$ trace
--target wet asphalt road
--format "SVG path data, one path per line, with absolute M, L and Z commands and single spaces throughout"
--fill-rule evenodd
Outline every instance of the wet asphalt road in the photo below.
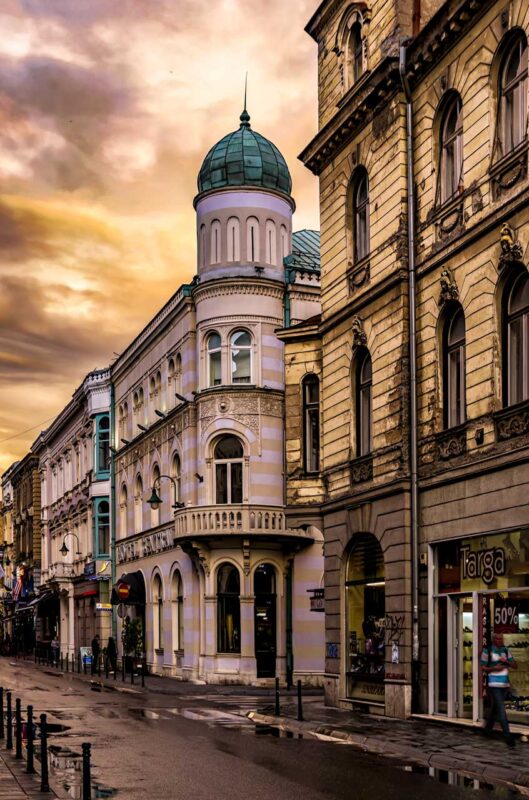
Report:
M 444 798 L 477 800 L 508 795 L 504 789 L 495 792 L 445 785 L 425 775 L 412 773 L 383 759 L 361 753 L 346 745 L 309 739 L 277 738 L 266 730 L 258 731 L 243 715 L 263 701 L 237 695 L 212 698 L 200 692 L 200 687 L 170 696 L 95 692 L 82 682 L 18 662 L 0 659 L 0 684 L 22 699 L 23 706 L 33 702 L 36 715 L 46 711 L 49 722 L 67 725 L 69 730 L 50 736 L 50 744 L 63 746 L 79 752 L 82 741 L 92 742 L 93 775 L 104 786 L 117 789 L 116 797 L 128 800 L 320 800 L 338 799 L 371 800 L 390 798 L 394 800 L 440 800 Z M 79 797 L 79 789 L 73 786 L 64 796 Z M 63 783 L 63 775 L 52 772 L 52 779 Z

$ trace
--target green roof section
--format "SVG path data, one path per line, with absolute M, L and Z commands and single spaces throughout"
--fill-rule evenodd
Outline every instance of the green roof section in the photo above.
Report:
M 221 188 L 232 187 L 254 186 L 278 191 L 290 196 L 292 187 L 291 177 L 285 159 L 274 144 L 252 129 L 248 112 L 244 109 L 240 117 L 240 125 L 239 129 L 223 137 L 206 155 L 198 177 L 198 193 Z
M 292 253 L 284 259 L 285 270 L 289 270 L 316 274 L 320 274 L 320 231 L 304 229 L 292 234 Z

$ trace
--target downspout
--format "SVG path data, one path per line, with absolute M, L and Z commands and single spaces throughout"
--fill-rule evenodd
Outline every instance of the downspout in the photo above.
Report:
M 416 705 L 418 693 L 419 665 L 419 602 L 418 557 L 419 519 L 417 419 L 417 390 L 416 313 L 416 275 L 415 252 L 416 237 L 415 228 L 415 199 L 413 165 L 413 115 L 411 91 L 406 75 L 406 46 L 400 46 L 399 72 L 406 102 L 406 137 L 408 260 L 409 347 L 409 359 L 410 381 L 409 393 L 410 447 L 411 511 L 411 541 L 412 561 L 411 566 L 412 588 L 412 706 Z
M 111 493 L 111 580 L 109 599 L 111 599 L 112 589 L 116 581 L 116 503 L 115 480 L 115 455 L 113 451 L 116 445 L 115 436 L 115 402 L 114 385 L 111 378 L 110 387 L 110 424 L 112 448 L 110 451 L 111 464 L 110 462 L 111 485 L 110 489 Z M 112 636 L 117 645 L 117 633 L 116 606 L 112 603 Z

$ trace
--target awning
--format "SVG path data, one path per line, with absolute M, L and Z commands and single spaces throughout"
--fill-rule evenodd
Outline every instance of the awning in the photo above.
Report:
M 21 613 L 28 612 L 35 610 L 38 604 L 53 597 L 53 592 L 45 592 L 40 596 L 35 598 L 28 603 L 23 606 L 18 606 L 15 611 L 15 614 Z
M 123 574 L 112 588 L 111 601 L 112 604 L 138 605 L 145 605 L 145 584 L 143 575 L 140 570 L 135 572 Z

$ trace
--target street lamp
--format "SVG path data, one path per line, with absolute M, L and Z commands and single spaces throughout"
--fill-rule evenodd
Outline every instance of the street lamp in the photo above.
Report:
M 76 555 L 82 555 L 80 549 L 80 544 L 79 539 L 77 534 L 73 532 L 67 532 L 64 537 L 64 540 L 62 546 L 59 551 L 64 558 L 69 553 L 69 549 L 66 544 L 66 538 L 69 536 L 74 536 L 77 541 L 77 548 Z
M 171 507 L 176 510 L 184 507 L 184 503 L 177 501 L 177 484 L 174 478 L 168 475 L 162 474 L 157 477 L 153 483 L 151 496 L 147 501 L 153 510 L 158 510 L 163 502 L 157 491 L 157 485 L 163 477 L 170 480 L 173 486 L 174 494 L 174 502 Z

